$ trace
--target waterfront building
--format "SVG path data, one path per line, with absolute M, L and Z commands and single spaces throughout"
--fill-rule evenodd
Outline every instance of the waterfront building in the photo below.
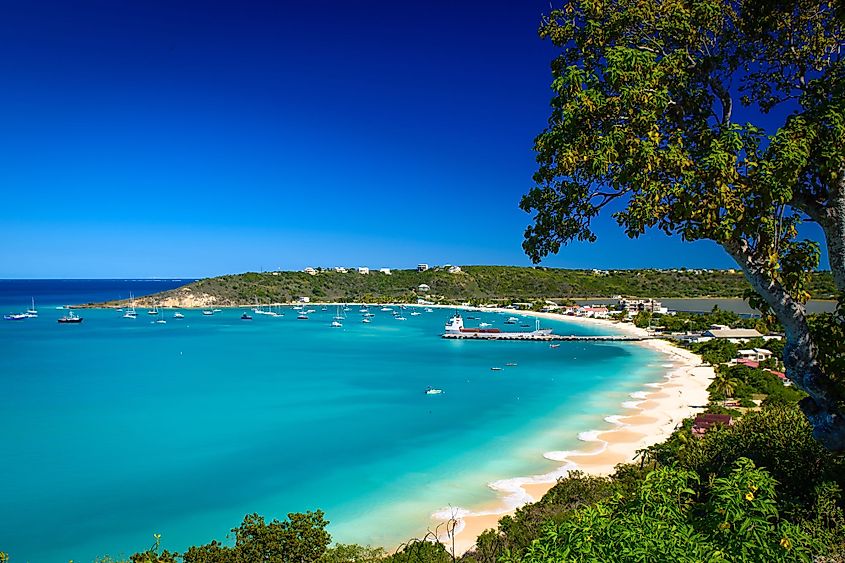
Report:
M 668 313 L 668 308 L 664 307 L 661 302 L 655 299 L 637 299 L 619 298 L 619 308 L 626 311 L 631 318 L 640 312 L 646 312 L 662 314 Z

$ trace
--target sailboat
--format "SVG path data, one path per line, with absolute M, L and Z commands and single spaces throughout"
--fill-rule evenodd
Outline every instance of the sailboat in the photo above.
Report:
M 38 317 L 38 312 L 35 306 L 34 302 L 34 298 L 33 296 L 31 304 L 31 308 L 27 310 L 25 314 L 29 318 L 34 318 Z
M 164 318 L 163 311 L 160 311 L 156 303 L 154 303 L 154 307 L 153 311 L 150 311 L 149 314 L 153 314 L 158 316 L 158 318 L 154 321 L 153 322 L 157 324 L 166 324 L 167 321 Z
M 157 307 L 157 305 L 154 301 L 153 306 L 153 308 L 149 310 L 148 309 L 148 314 L 151 315 L 158 315 L 159 313 L 159 311 Z
M 137 319 L 137 314 L 135 308 L 134 296 L 130 292 L 130 306 L 128 310 L 124 313 L 123 318 L 133 319 Z
M 335 328 L 339 328 L 343 326 L 341 322 L 345 317 L 342 313 L 340 307 L 338 306 L 334 319 L 331 324 L 331 327 Z

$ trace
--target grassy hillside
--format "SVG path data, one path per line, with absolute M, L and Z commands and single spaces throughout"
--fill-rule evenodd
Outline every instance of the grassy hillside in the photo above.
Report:
M 748 286 L 742 274 L 725 271 L 694 271 L 620 270 L 598 273 L 588 270 L 574 270 L 501 266 L 468 266 L 453 274 L 439 267 L 422 273 L 414 270 L 396 270 L 390 275 L 374 272 L 367 275 L 350 272 L 321 271 L 315 275 L 298 272 L 250 273 L 202 279 L 187 286 L 138 300 L 138 306 L 147 306 L 154 298 L 165 305 L 193 306 L 249 304 L 256 299 L 262 302 L 289 302 L 305 295 L 315 301 L 386 301 L 409 302 L 423 296 L 436 302 L 505 302 L 621 295 L 644 297 L 740 297 Z M 829 271 L 817 274 L 813 287 L 813 298 L 828 298 L 835 291 Z M 419 284 L 428 284 L 431 289 L 427 292 L 418 291 Z

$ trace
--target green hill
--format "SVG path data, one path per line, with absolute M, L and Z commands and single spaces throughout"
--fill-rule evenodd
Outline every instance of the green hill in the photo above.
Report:
M 154 300 L 165 306 L 195 307 L 251 304 L 255 301 L 279 303 L 294 301 L 300 297 L 309 297 L 312 301 L 343 302 L 413 302 L 420 297 L 444 303 L 472 302 L 476 303 L 533 301 L 547 299 L 596 298 L 618 295 L 661 298 L 678 297 L 740 297 L 749 287 L 741 273 L 721 270 L 619 270 L 603 271 L 503 266 L 466 266 L 456 273 L 449 273 L 446 268 L 436 268 L 423 272 L 412 270 L 393 270 L 391 275 L 374 271 L 365 275 L 351 270 L 345 273 L 330 270 L 318 271 L 315 275 L 299 272 L 248 273 L 203 279 L 179 288 L 137 300 L 137 306 L 149 306 Z M 835 291 L 830 272 L 821 272 L 815 277 L 812 289 L 813 298 L 828 299 Z M 420 284 L 428 285 L 430 289 L 424 292 L 419 289 Z M 105 305 L 118 305 L 126 302 L 110 302 Z

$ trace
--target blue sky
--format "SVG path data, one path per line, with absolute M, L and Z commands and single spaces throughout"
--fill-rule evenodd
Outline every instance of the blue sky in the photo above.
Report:
M 6 3 L 0 27 L 4 55 L 0 60 L 0 121 L 0 189 L 4 210 L 0 226 L 0 277 L 195 277 L 252 270 L 342 265 L 409 267 L 419 262 L 463 264 L 530 264 L 521 249 L 522 233 L 531 218 L 517 207 L 535 169 L 532 142 L 548 115 L 551 47 L 537 38 L 536 29 L 549 1 L 501 2 L 196 2 L 58 1 Z M 721 249 L 707 243 L 686 244 L 656 233 L 631 242 L 608 217 L 598 222 L 599 243 L 571 245 L 544 262 L 547 266 L 601 268 L 662 267 L 733 267 Z

